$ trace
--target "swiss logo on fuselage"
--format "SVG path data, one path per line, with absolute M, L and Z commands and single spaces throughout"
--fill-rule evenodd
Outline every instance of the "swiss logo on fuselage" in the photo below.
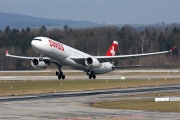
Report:
M 58 49 L 62 51 L 64 51 L 64 46 L 60 43 L 53 40 L 50 40 L 49 38 L 50 47 L 53 47 Z

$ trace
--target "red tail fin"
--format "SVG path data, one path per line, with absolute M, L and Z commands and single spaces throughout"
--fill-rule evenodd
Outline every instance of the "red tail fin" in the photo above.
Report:
M 110 47 L 107 53 L 106 52 L 106 56 L 114 56 L 116 52 L 118 46 L 118 42 L 116 41 L 114 41 Z
M 7 49 L 6 51 L 6 55 L 10 54 L 9 53 Z

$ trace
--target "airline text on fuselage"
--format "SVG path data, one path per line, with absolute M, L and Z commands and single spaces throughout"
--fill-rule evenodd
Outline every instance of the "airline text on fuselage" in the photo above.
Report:
M 51 40 L 49 40 L 50 46 L 58 49 L 62 51 L 64 51 L 64 48 L 62 44 L 58 42 Z

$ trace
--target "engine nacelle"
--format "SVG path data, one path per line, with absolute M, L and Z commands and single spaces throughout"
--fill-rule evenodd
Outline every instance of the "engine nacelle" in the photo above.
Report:
M 98 68 L 101 67 L 101 64 L 98 59 L 89 57 L 85 59 L 85 64 L 90 67 Z
M 36 68 L 42 69 L 46 69 L 47 68 L 47 64 L 44 62 L 42 58 L 36 58 L 31 60 L 31 65 Z

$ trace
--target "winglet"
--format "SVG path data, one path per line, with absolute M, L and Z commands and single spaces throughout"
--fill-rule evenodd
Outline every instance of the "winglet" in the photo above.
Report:
M 172 47 L 174 48 L 171 48 L 170 52 L 171 50 L 171 52 L 175 51 L 176 47 Z
M 6 55 L 9 55 L 9 53 L 7 49 L 6 51 Z

